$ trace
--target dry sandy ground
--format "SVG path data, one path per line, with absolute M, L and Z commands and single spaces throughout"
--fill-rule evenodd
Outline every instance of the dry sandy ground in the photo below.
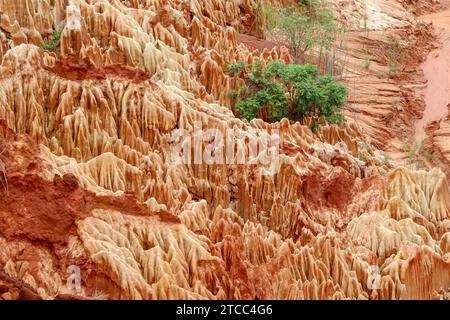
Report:
M 436 30 L 440 32 L 439 39 L 441 43 L 439 48 L 432 52 L 422 66 L 422 70 L 427 81 L 427 85 L 423 91 L 426 107 L 423 114 L 423 118 L 416 122 L 416 140 L 420 142 L 426 137 L 425 129 L 430 122 L 438 121 L 445 116 L 448 110 L 447 106 L 450 102 L 450 11 L 450 0 L 445 0 L 441 2 L 445 6 L 444 10 L 431 14 L 422 17 L 424 21 L 433 22 Z

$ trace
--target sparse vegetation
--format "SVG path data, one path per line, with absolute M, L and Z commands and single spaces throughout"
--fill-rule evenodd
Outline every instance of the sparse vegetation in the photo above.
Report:
M 436 156 L 434 152 L 426 150 L 425 146 L 425 141 L 420 142 L 416 142 L 412 143 L 408 143 L 404 145 L 403 150 L 409 155 L 406 161 L 406 165 L 413 166 L 416 168 L 420 168 L 424 167 L 427 161 L 432 161 Z
M 317 127 L 319 118 L 323 118 L 332 123 L 343 123 L 341 108 L 345 103 L 347 98 L 347 90 L 345 86 L 337 82 L 331 75 L 320 75 L 316 66 L 309 64 L 284 64 L 279 61 L 272 61 L 265 65 L 259 61 L 251 65 L 246 65 L 239 62 L 229 66 L 228 70 L 230 75 L 242 78 L 246 85 L 237 92 L 237 102 L 234 107 L 240 117 L 250 120 L 256 118 L 260 118 L 268 122 L 278 121 L 284 117 L 294 120 L 299 120 L 307 118 L 312 119 L 312 128 Z
M 383 157 L 382 164 L 385 165 L 389 164 L 390 161 L 392 161 L 392 157 L 389 154 L 385 153 L 384 152 Z
M 363 25 L 363 29 L 365 34 L 366 42 L 364 43 L 364 47 L 365 55 L 363 63 L 363 68 L 367 70 L 369 69 L 371 63 L 368 46 L 368 42 L 370 35 L 370 30 L 368 27 L 368 21 L 367 16 L 364 16 Z
M 393 72 L 397 71 L 398 68 L 401 64 L 403 60 L 403 46 L 398 39 L 391 39 L 388 44 L 388 48 L 387 50 L 386 57 L 389 69 L 389 76 L 391 76 Z
M 359 146 L 358 155 L 358 159 L 366 163 L 370 160 L 371 152 L 371 151 L 368 144 L 365 142 L 364 142 L 360 145 Z
M 368 68 L 369 70 L 370 64 L 371 62 L 369 57 L 367 53 L 366 54 L 363 64 L 363 68 L 367 70 Z
M 255 14 L 256 20 L 256 27 L 257 31 L 261 36 L 265 36 L 266 31 L 272 29 L 276 23 L 275 18 L 274 11 L 271 4 L 270 0 L 260 0 L 252 3 L 252 8 Z
M 55 29 L 48 41 L 41 44 L 41 48 L 42 48 L 49 51 L 55 51 L 57 48 L 59 44 L 62 32 L 62 30 L 60 29 Z
M 228 95 L 231 99 L 235 99 L 239 96 L 238 95 L 237 91 L 233 90 L 229 92 Z
M 256 3 L 254 7 L 256 17 L 259 22 L 259 28 L 263 28 L 262 35 L 268 34 L 280 44 L 287 44 L 296 62 L 309 63 L 316 63 L 319 67 L 319 71 L 333 75 L 337 66 L 342 71 L 345 67 L 336 65 L 338 48 L 343 47 L 345 35 L 348 30 L 336 20 L 333 10 L 327 1 L 323 0 L 297 0 L 296 4 L 291 6 L 280 8 L 271 7 L 270 1 L 262 0 Z
M 284 8 L 274 12 L 275 23 L 268 26 L 273 30 L 279 31 L 281 37 L 289 43 L 292 55 L 298 57 L 305 54 L 316 46 L 318 46 L 320 52 L 323 48 L 328 49 L 332 46 L 336 39 L 336 23 L 334 15 L 328 4 L 321 0 L 309 0 L 307 1 L 298 1 L 298 5 Z

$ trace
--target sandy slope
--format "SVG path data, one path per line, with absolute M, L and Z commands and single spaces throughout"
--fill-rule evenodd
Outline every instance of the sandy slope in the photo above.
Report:
M 417 131 L 415 136 L 418 141 L 422 141 L 426 137 L 425 129 L 431 122 L 441 120 L 448 112 L 447 106 L 450 102 L 450 11 L 450 1 L 446 0 L 441 3 L 445 7 L 438 12 L 420 17 L 425 21 L 432 22 L 439 35 L 439 40 L 440 44 L 439 48 L 432 52 L 422 66 L 424 76 L 427 81 L 427 85 L 423 93 L 424 94 L 426 107 L 423 113 L 423 118 L 416 123 Z

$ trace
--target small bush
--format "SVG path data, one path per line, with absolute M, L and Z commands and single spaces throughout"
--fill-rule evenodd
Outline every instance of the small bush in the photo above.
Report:
M 235 108 L 241 117 L 250 120 L 256 118 L 260 118 L 268 122 L 280 121 L 284 116 L 294 121 L 306 118 L 312 118 L 312 127 L 316 126 L 319 118 L 324 118 L 331 123 L 342 123 L 343 119 L 341 108 L 345 103 L 347 98 L 347 90 L 345 86 L 337 82 L 332 76 L 319 74 L 316 66 L 309 64 L 284 64 L 280 61 L 272 61 L 265 65 L 259 61 L 245 68 L 240 64 L 231 65 L 228 70 L 241 70 L 233 73 L 242 77 L 246 85 L 237 92 L 237 101 Z
M 48 42 L 45 42 L 41 44 L 41 48 L 42 48 L 49 51 L 55 51 L 59 44 L 62 32 L 62 30 L 58 29 L 56 29 L 52 34 L 49 39 Z
M 399 40 L 395 39 L 390 39 L 388 45 L 386 57 L 389 69 L 389 75 L 396 71 L 403 62 L 404 56 L 403 48 L 404 50 L 404 48 L 402 44 Z
M 238 63 L 232 64 L 228 66 L 228 68 L 227 73 L 231 76 L 233 77 L 239 74 L 246 66 L 246 65 L 244 61 L 239 61 Z

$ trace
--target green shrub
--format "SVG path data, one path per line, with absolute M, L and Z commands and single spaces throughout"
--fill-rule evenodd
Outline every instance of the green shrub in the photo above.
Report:
M 387 59 L 389 70 L 389 74 L 390 76 L 392 72 L 397 71 L 398 67 L 401 65 L 404 58 L 403 46 L 398 39 L 394 39 L 393 38 L 389 40 L 386 57 Z
M 229 65 L 227 71 L 228 74 L 233 77 L 239 74 L 246 66 L 245 62 L 243 61 L 239 61 L 238 63 L 232 64 Z
M 278 121 L 284 117 L 294 120 L 300 120 L 306 118 L 311 118 L 314 127 L 319 118 L 324 118 L 331 123 L 342 123 L 343 117 L 340 109 L 345 104 L 347 97 L 347 90 L 345 86 L 337 82 L 332 76 L 319 74 L 316 66 L 309 64 L 284 64 L 279 61 L 272 61 L 265 65 L 260 61 L 241 69 L 239 73 L 247 85 L 237 93 L 238 101 L 234 107 L 242 118 L 249 120 L 256 118 L 260 118 L 268 122 Z M 229 69 L 235 70 L 236 65 L 231 65 Z
M 246 83 L 246 87 L 241 89 L 238 95 L 239 100 L 236 104 L 236 109 L 242 118 L 249 120 L 256 118 L 261 118 L 267 121 L 275 121 L 279 120 L 285 116 L 285 107 L 287 103 L 287 99 L 284 91 L 284 87 L 282 83 L 275 81 L 270 73 L 271 71 L 259 61 L 248 67 L 250 69 L 248 73 L 244 72 L 244 79 Z M 234 70 L 239 69 L 240 63 L 230 66 L 229 70 Z
M 51 51 L 55 51 L 59 43 L 61 37 L 62 31 L 61 29 L 56 29 L 52 34 L 49 39 L 48 42 L 45 42 L 41 44 L 41 48 Z
M 363 60 L 363 65 L 364 69 L 369 69 L 371 62 L 371 61 L 367 53 L 366 53 L 364 61 Z

